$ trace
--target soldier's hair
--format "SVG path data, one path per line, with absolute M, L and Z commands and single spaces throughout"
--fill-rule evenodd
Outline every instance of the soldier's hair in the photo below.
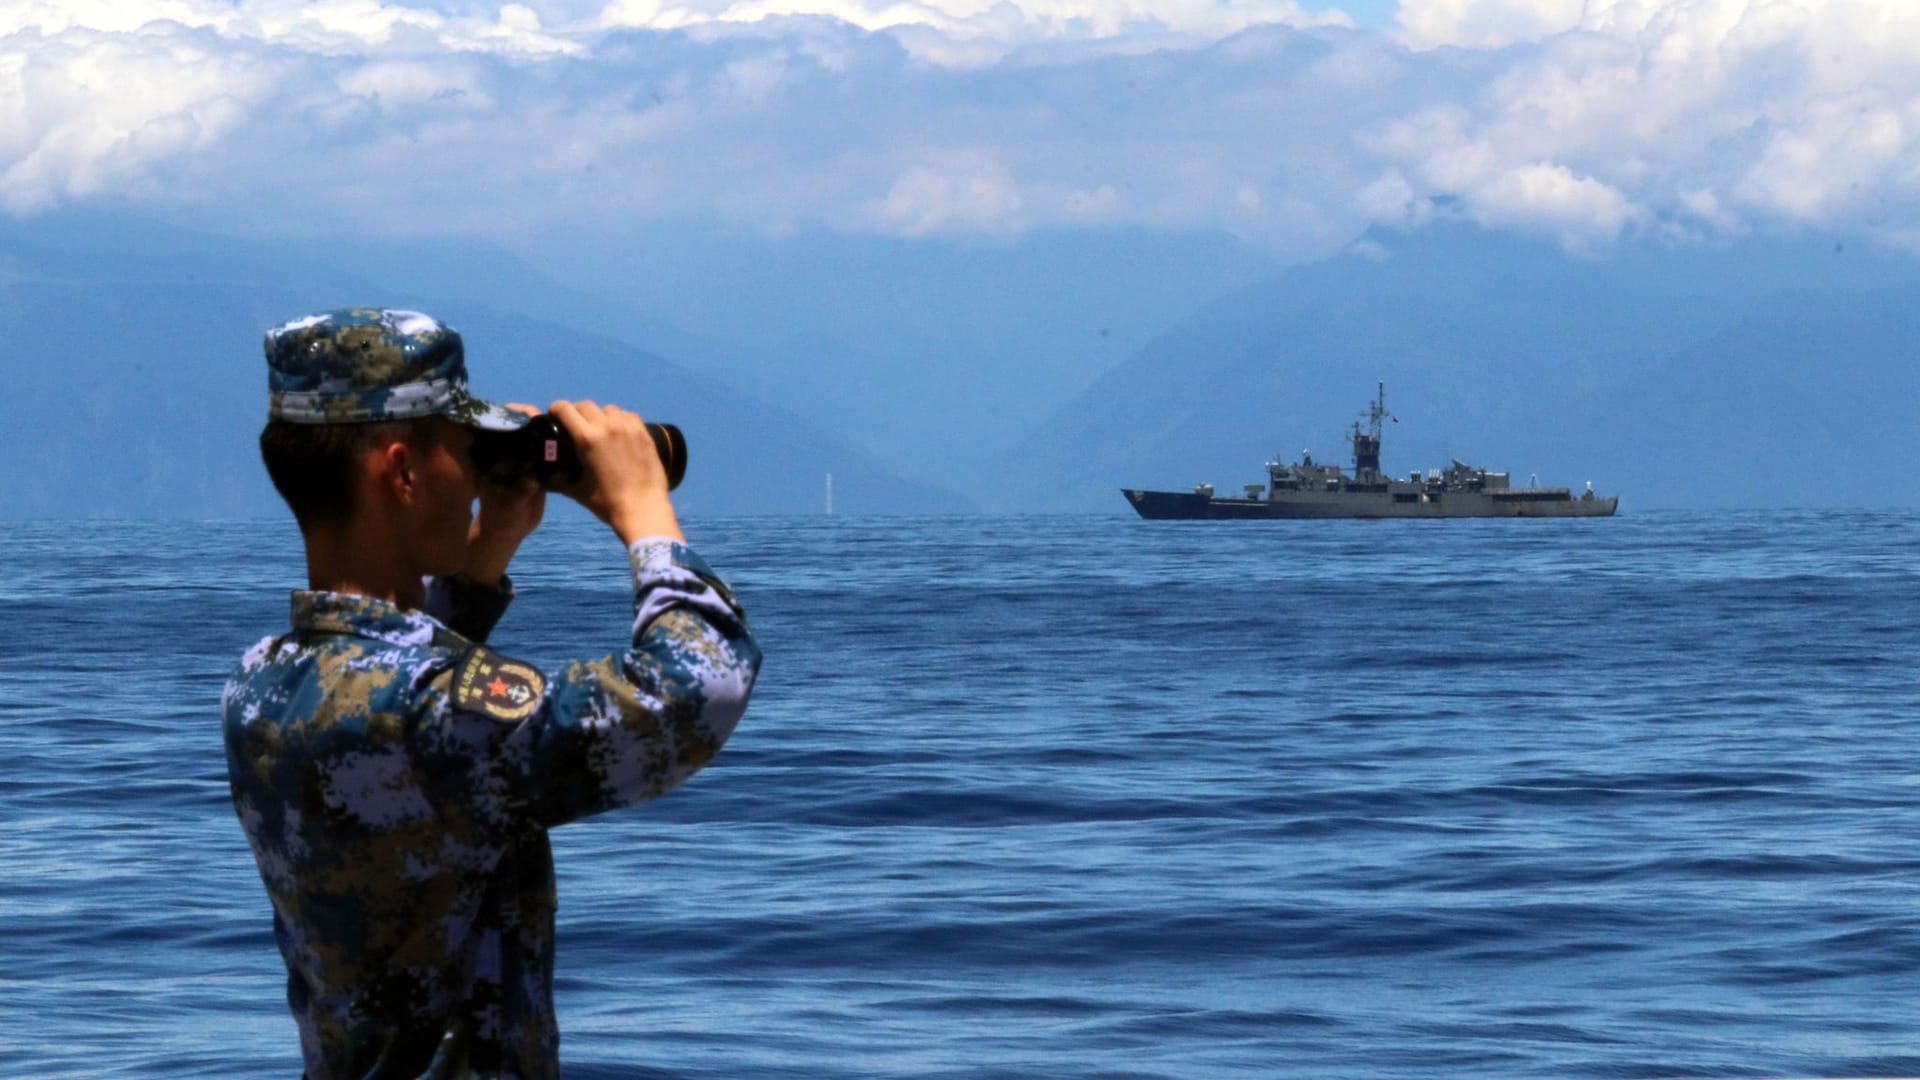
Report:
M 349 520 L 354 510 L 353 476 L 360 457 L 377 444 L 396 437 L 418 446 L 431 439 L 434 429 L 429 420 L 323 424 L 298 423 L 277 419 L 268 421 L 258 440 L 261 456 L 274 487 L 289 506 L 302 530 L 318 525 L 337 525 Z

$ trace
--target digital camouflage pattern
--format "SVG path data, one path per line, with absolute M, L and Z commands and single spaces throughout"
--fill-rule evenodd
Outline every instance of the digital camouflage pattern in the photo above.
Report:
M 264 345 L 269 371 L 269 417 L 300 423 L 342 423 L 399 420 L 442 415 L 473 427 L 510 431 L 527 423 L 528 417 L 469 395 L 462 340 L 457 331 L 424 314 L 406 310 L 356 308 L 311 315 L 268 331 Z
M 511 598 L 511 584 L 490 590 L 460 578 L 430 580 L 425 613 L 405 610 L 379 599 L 329 592 L 294 592 L 292 632 L 265 639 L 246 654 L 222 695 L 231 794 L 272 903 L 276 938 L 288 970 L 288 1000 L 299 1028 L 307 1080 L 353 1077 L 558 1077 L 552 1002 L 554 883 L 548 828 L 658 796 L 689 777 L 718 751 L 742 715 L 762 658 L 729 589 L 695 553 L 677 542 L 649 539 L 629 548 L 636 614 L 628 649 L 546 675 L 481 645 Z

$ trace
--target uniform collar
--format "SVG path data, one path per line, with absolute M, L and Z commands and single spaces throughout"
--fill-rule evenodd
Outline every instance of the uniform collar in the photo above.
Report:
M 292 627 L 296 633 L 343 634 L 406 646 L 430 646 L 456 635 L 437 620 L 422 612 L 406 609 L 383 599 L 361 595 L 320 590 L 294 590 L 291 595 Z

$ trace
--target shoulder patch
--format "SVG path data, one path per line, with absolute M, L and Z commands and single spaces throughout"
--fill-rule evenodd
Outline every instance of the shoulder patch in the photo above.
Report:
M 484 647 L 474 647 L 455 671 L 453 686 L 454 703 L 458 708 L 505 722 L 516 722 L 530 715 L 538 707 L 545 688 L 544 676 L 530 664 L 509 659 Z

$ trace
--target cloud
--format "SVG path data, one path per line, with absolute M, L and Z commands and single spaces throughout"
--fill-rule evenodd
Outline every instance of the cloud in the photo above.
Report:
M 1507 170 L 1489 182 L 1475 187 L 1468 200 L 1469 210 L 1478 221 L 1489 226 L 1541 230 L 1559 238 L 1569 249 L 1590 250 L 1612 243 L 1627 226 L 1645 213 L 1615 188 L 1589 177 L 1577 175 L 1564 165 L 1540 162 Z
M 0 207 L 21 214 L 90 195 L 138 193 L 150 185 L 155 167 L 199 153 L 219 152 L 221 138 L 247 120 L 248 104 L 277 79 L 270 62 L 191 35 L 159 34 L 104 35 L 80 30 L 35 43 L 30 49 L 0 47 Z
M 1914 136 L 1920 106 L 1920 5 L 1882 0 L 1436 0 L 1401 10 L 1399 35 L 1433 65 L 1490 64 L 1476 89 L 1362 134 L 1363 141 L 1429 190 L 1461 195 L 1487 219 L 1535 229 L 1558 219 L 1557 236 L 1574 248 L 1640 223 L 1726 234 L 1753 227 L 1809 226 L 1891 237 L 1920 179 Z
M 1480 48 L 1500 47 L 1519 41 L 1535 40 L 1580 27 L 1590 0 L 1424 0 L 1411 4 L 1403 4 L 1397 16 L 1402 39 L 1416 48 L 1431 48 L 1446 45 Z
M 1057 37 L 1088 39 L 1173 33 L 1216 39 L 1257 25 L 1352 25 L 1352 20 L 1339 10 L 1309 12 L 1290 0 L 952 0 L 609 0 L 597 20 L 602 26 L 676 30 L 712 22 L 749 23 L 782 16 L 822 15 L 871 31 L 908 27 L 926 28 L 963 39 L 1015 42 Z
M 971 161 L 968 154 L 948 163 L 914 165 L 901 172 L 885 196 L 869 207 L 866 216 L 885 231 L 911 236 L 957 231 L 984 233 L 1017 232 L 1023 225 L 1024 202 L 1020 187 L 1007 169 L 986 153 Z
M 1871 89 L 1811 101 L 1800 116 L 1768 137 L 1758 158 L 1734 186 L 1734 193 L 1750 204 L 1761 206 L 1789 218 L 1813 223 L 1839 216 L 1886 198 L 1890 190 L 1912 193 L 1916 163 L 1911 146 L 1920 113 L 1911 102 L 1899 102 Z
M 1439 201 L 1491 227 L 1551 235 L 1572 250 L 1594 251 L 1641 229 L 1709 236 L 1765 228 L 1819 228 L 1907 243 L 1920 232 L 1920 7 L 1900 0 L 1427 0 L 1404 7 L 1392 31 L 1357 30 L 1340 11 L 1273 0 L 541 0 L 501 5 L 467 0 L 18 0 L 0 9 L 0 207 L 17 215 L 99 196 L 142 201 L 247 227 L 589 232 L 635 221 L 697 219 L 774 232 L 816 226 L 914 236 L 1124 225 L 1231 230 L 1290 255 L 1334 250 L 1370 224 L 1421 225 Z
M 357 53 L 387 49 L 430 49 L 538 54 L 580 52 L 578 43 L 543 32 L 538 11 L 524 4 L 483 5 L 445 10 L 419 4 L 383 3 L 375 0 L 51 0 L 15 0 L 0 8 L 0 36 L 34 32 L 47 37 L 73 29 L 108 33 L 132 33 L 166 26 L 210 30 L 227 40 L 265 42 L 315 52 Z

